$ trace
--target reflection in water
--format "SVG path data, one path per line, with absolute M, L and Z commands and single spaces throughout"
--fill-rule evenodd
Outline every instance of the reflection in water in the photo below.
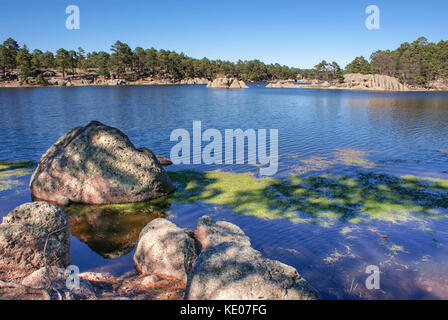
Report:
M 74 204 L 64 208 L 64 210 L 69 218 L 72 235 L 88 245 L 94 251 L 103 257 L 108 258 L 116 258 L 131 252 L 138 241 L 140 232 L 146 224 L 156 218 L 165 217 L 166 208 L 152 203 L 136 203 L 134 204 L 108 205 L 96 206 L 98 205 L 84 205 Z

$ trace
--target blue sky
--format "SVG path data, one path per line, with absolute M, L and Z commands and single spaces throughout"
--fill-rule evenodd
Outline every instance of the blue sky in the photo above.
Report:
M 394 49 L 404 41 L 410 42 L 424 35 L 431 41 L 448 40 L 448 0 L 369 0 L 310 1 L 294 0 L 265 1 L 261 0 L 218 1 L 210 0 L 166 0 L 162 1 L 142 0 L 119 1 L 115 0 L 57 0 L 23 1 L 0 0 L 0 41 L 11 36 L 21 44 L 27 44 L 28 48 L 55 51 L 59 48 L 76 49 L 81 46 L 87 51 L 108 50 L 117 39 L 127 43 L 133 48 L 137 47 L 174 50 L 195 58 L 207 58 L 235 61 L 239 59 L 259 59 L 268 63 L 277 63 L 304 68 L 313 66 L 323 59 L 330 61 L 335 60 L 343 66 L 359 55 L 367 57 L 378 49 Z M 381 30 L 368 30 L 365 26 L 365 8 L 372 3 L 381 9 Z M 81 30 L 67 30 L 65 26 L 66 17 L 65 7 L 72 4 L 77 5 L 81 13 Z

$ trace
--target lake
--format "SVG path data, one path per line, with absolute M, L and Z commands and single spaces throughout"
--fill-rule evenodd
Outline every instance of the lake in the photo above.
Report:
M 234 223 L 241 227 L 252 240 L 253 247 L 268 257 L 293 266 L 327 299 L 448 299 L 448 143 L 448 93 L 394 93 L 307 89 L 266 89 L 263 84 L 250 84 L 250 90 L 214 90 L 199 86 L 150 86 L 0 89 L 0 160 L 29 160 L 37 162 L 46 150 L 61 136 L 73 128 L 97 120 L 122 130 L 137 147 L 147 147 L 157 154 L 169 157 L 171 148 L 177 143 L 169 141 L 172 130 L 183 128 L 191 132 L 194 120 L 202 121 L 202 129 L 279 129 L 279 167 L 274 182 L 264 182 L 263 189 L 256 189 L 259 179 L 257 165 L 174 165 L 167 168 L 174 180 L 178 178 L 181 197 L 175 194 L 172 199 L 163 205 L 147 203 L 135 206 L 109 207 L 76 206 L 67 209 L 73 234 L 71 248 L 72 264 L 79 266 L 81 271 L 103 271 L 118 275 L 133 270 L 133 250 L 138 233 L 148 221 L 158 216 L 165 216 L 182 227 L 194 229 L 198 218 L 204 215 Z M 0 172 L 0 218 L 15 207 L 31 200 L 28 184 L 32 170 Z M 205 192 L 211 185 L 200 181 L 204 178 L 213 178 L 217 187 L 231 185 L 242 188 L 238 194 L 222 189 L 222 195 L 203 197 L 182 191 L 182 181 L 196 180 L 202 189 L 194 192 Z M 380 290 L 366 289 L 366 268 L 372 264 L 380 269 Z

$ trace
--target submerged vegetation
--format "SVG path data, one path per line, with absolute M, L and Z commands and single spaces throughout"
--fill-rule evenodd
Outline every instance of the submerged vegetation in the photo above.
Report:
M 304 177 L 292 174 L 286 181 L 269 178 L 257 178 L 250 173 L 235 173 L 217 171 L 207 172 L 184 171 L 168 173 L 178 188 L 177 193 L 166 200 L 178 203 L 191 203 L 197 201 L 226 206 L 236 213 L 256 216 L 262 218 L 285 218 L 295 222 L 314 222 L 324 227 L 331 225 L 338 221 L 356 224 L 362 221 L 377 220 L 400 223 L 425 219 L 438 219 L 447 217 L 448 201 L 448 180 L 432 179 L 420 179 L 412 176 L 398 177 L 391 175 L 359 172 L 355 177 L 343 176 L 327 176 L 323 175 Z
M 37 164 L 31 161 L 0 161 L 0 191 L 4 191 L 20 185 L 21 183 L 18 178 L 26 175 L 31 173 L 31 169 Z
M 87 244 L 90 248 L 106 258 L 118 257 L 131 251 L 137 241 L 140 230 L 152 219 L 166 216 L 172 204 L 190 204 L 201 202 L 217 207 L 226 207 L 238 214 L 253 216 L 264 219 L 286 219 L 295 223 L 312 223 L 325 228 L 341 223 L 340 235 L 347 236 L 359 229 L 358 224 L 376 221 L 396 224 L 417 223 L 423 231 L 429 221 L 448 218 L 448 180 L 407 176 L 398 177 L 393 175 L 370 172 L 365 170 L 375 165 L 366 158 L 371 151 L 361 151 L 353 149 L 341 149 L 335 151 L 332 158 L 314 157 L 302 160 L 304 165 L 286 179 L 258 178 L 251 172 L 242 173 L 226 172 L 218 170 L 201 172 L 191 170 L 171 171 L 167 173 L 177 188 L 174 194 L 146 202 L 136 203 L 103 205 L 99 206 L 73 204 L 63 208 L 69 217 L 73 235 Z M 17 178 L 31 173 L 31 168 L 36 164 L 20 160 L 19 162 L 0 162 L 0 191 L 22 184 Z M 336 164 L 353 168 L 353 175 L 328 175 L 317 173 L 308 176 L 300 175 L 304 172 L 323 171 Z M 378 235 L 392 252 L 403 251 L 401 247 L 397 246 L 373 229 L 367 229 Z

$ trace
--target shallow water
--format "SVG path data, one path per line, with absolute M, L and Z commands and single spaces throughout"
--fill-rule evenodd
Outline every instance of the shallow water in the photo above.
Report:
M 363 220 L 358 201 L 353 210 L 344 202 L 343 219 L 321 203 L 313 188 L 306 187 L 308 206 L 292 206 L 290 201 L 274 208 L 286 211 L 297 211 L 297 218 L 288 216 L 272 219 L 269 210 L 253 215 L 250 210 L 252 203 L 225 203 L 217 196 L 206 201 L 170 201 L 166 207 L 147 205 L 129 209 L 100 208 L 68 209 L 72 227 L 72 264 L 78 265 L 82 271 L 98 270 L 121 274 L 132 269 L 133 244 L 141 228 L 154 217 L 165 215 L 180 226 L 193 229 L 198 218 L 205 214 L 237 224 L 250 236 L 254 247 L 268 257 L 292 265 L 327 298 L 369 299 L 448 298 L 448 225 L 446 197 L 447 189 L 436 189 L 442 202 L 424 200 L 432 197 L 430 186 L 424 196 L 413 196 L 419 189 L 402 189 L 407 180 L 398 185 L 390 180 L 400 176 L 409 175 L 425 178 L 448 179 L 448 93 L 386 93 L 304 89 L 266 89 L 254 83 L 249 90 L 212 90 L 199 86 L 0 89 L 0 160 L 38 160 L 51 144 L 72 128 L 96 120 L 117 127 L 127 134 L 137 147 L 148 147 L 157 154 L 168 156 L 174 143 L 169 140 L 171 130 L 184 128 L 191 132 L 193 120 L 202 120 L 202 128 L 231 129 L 279 129 L 279 170 L 275 178 L 286 182 L 293 173 L 303 177 L 344 176 L 347 181 L 352 177 L 359 184 L 345 189 L 343 194 L 365 190 L 358 177 L 382 178 L 372 183 L 377 187 L 387 187 L 386 202 L 393 205 L 379 207 L 380 215 L 372 211 Z M 0 170 L 0 217 L 5 215 L 16 206 L 30 200 L 28 185 L 30 172 L 6 176 Z M 167 167 L 169 171 L 195 170 L 205 172 L 217 169 L 239 173 L 248 172 L 258 173 L 258 167 L 246 164 L 228 166 L 184 165 Z M 376 264 L 381 270 L 381 290 L 367 290 L 365 268 Z M 318 184 L 317 189 L 327 200 L 347 200 L 330 184 Z M 360 200 L 364 206 L 376 190 L 362 195 Z M 279 198 L 266 203 L 268 210 Z M 350 219 L 344 218 L 350 208 Z

